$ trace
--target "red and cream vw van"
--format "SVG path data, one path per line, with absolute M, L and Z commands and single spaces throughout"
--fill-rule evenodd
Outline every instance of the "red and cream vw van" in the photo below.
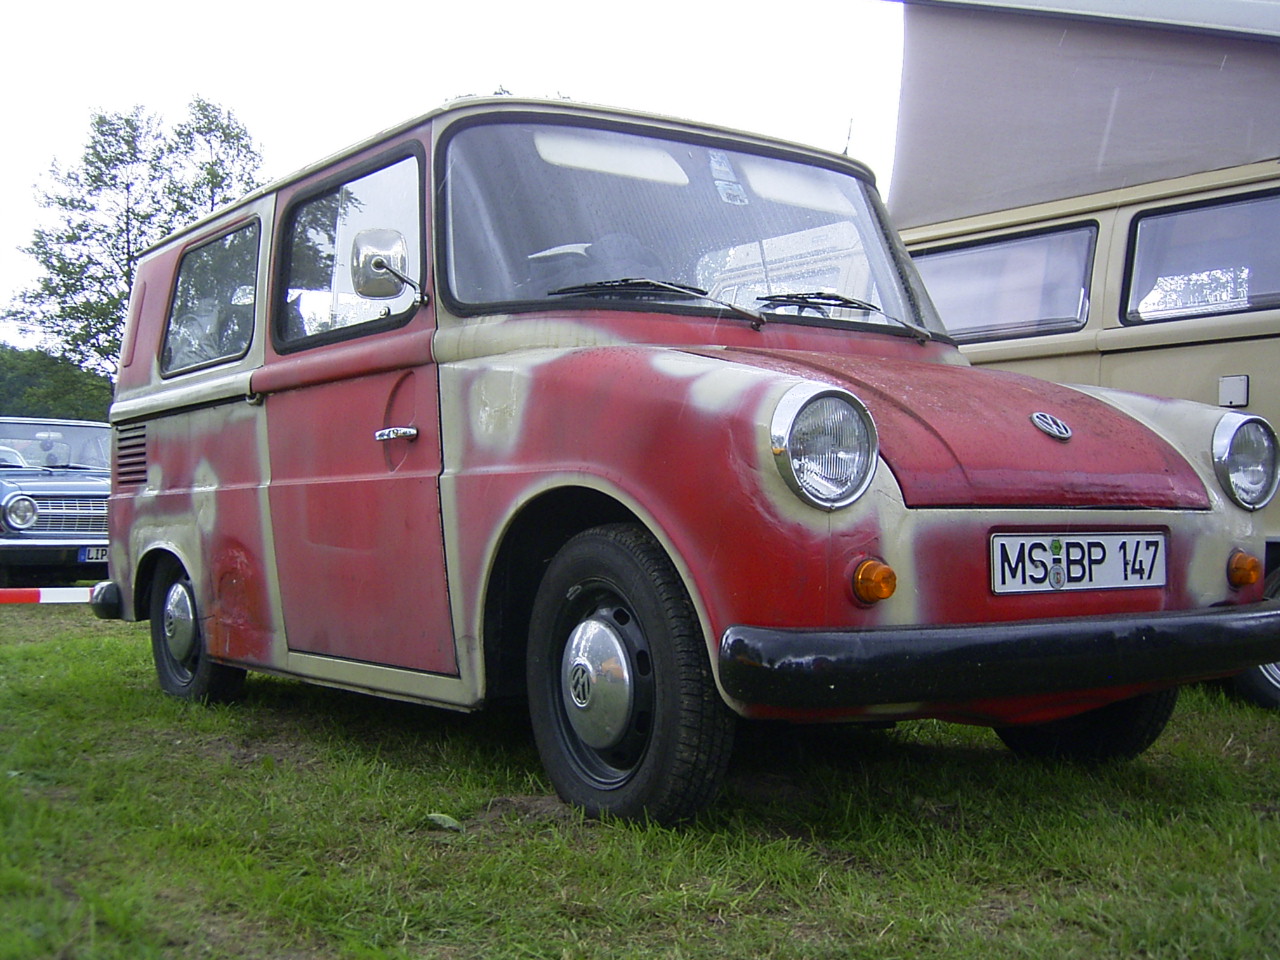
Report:
M 149 621 L 161 687 L 180 698 L 227 699 L 250 669 L 466 711 L 507 696 L 527 697 L 538 747 L 557 792 L 589 811 L 678 821 L 711 800 L 727 763 L 736 717 L 865 722 L 931 717 L 992 726 L 1015 751 L 1086 758 L 1133 757 L 1159 735 L 1181 683 L 1280 658 L 1280 608 L 1262 599 L 1260 509 L 1277 488 L 1276 436 L 1264 419 L 1196 404 L 1061 386 L 970 366 L 940 324 L 884 214 L 868 170 L 846 158 L 761 137 L 599 108 L 502 99 L 458 101 L 255 193 L 150 250 L 137 272 L 115 398 L 110 579 L 94 591 L 99 615 Z

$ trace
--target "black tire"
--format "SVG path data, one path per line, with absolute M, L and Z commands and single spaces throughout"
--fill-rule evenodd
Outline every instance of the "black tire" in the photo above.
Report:
M 1043 759 L 1057 759 L 1081 762 L 1101 762 L 1133 759 L 1150 747 L 1164 730 L 1177 702 L 1177 687 L 1141 695 L 1069 717 L 1041 724 L 995 728 L 995 732 L 1010 750 L 1021 756 Z
M 1259 707 L 1275 710 L 1280 708 L 1280 661 L 1251 667 L 1231 678 L 1232 689 L 1237 696 Z M 1280 597 L 1280 567 L 1268 574 L 1265 583 L 1265 597 L 1270 598 Z
M 728 764 L 736 721 L 715 688 L 702 632 L 676 570 L 657 542 L 639 526 L 621 524 L 592 528 L 569 541 L 553 559 L 537 592 L 531 617 L 526 680 L 532 726 L 544 766 L 560 797 L 592 816 L 609 815 L 673 825 L 694 815 L 713 800 Z
M 166 693 L 181 699 L 205 702 L 227 702 L 235 699 L 242 693 L 246 670 L 215 662 L 206 655 L 204 633 L 193 587 L 186 571 L 176 559 L 163 560 L 156 572 L 150 597 L 150 626 L 153 656 L 160 686 Z

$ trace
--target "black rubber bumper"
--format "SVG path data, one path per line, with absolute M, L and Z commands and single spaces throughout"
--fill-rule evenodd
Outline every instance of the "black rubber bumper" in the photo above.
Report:
M 90 602 L 91 609 L 98 618 L 110 620 L 123 618 L 123 605 L 121 593 L 118 585 L 113 581 L 102 581 L 94 585 L 91 591 Z
M 1260 663 L 1280 661 L 1280 600 L 1261 603 L 1170 612 L 945 626 L 890 627 L 859 631 L 730 627 L 721 638 L 718 675 L 725 694 L 746 704 L 797 709 L 827 709 L 916 702 L 959 702 L 999 697 L 1028 696 L 1156 682 L 1180 682 L 1231 673 Z

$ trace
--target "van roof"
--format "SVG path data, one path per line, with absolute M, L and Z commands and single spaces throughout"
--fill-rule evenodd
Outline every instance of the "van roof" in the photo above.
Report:
M 946 6 L 1001 9 L 1005 11 L 1135 23 L 1203 32 L 1251 35 L 1280 39 L 1280 3 L 1275 0 L 903 0 L 907 3 Z
M 875 183 L 874 173 L 863 164 L 846 156 L 769 136 L 701 122 L 601 105 L 589 104 L 561 99 L 553 100 L 521 98 L 503 95 L 482 97 L 464 97 L 451 100 L 432 110 L 380 131 L 258 188 L 233 202 L 166 236 L 144 251 L 145 255 L 201 228 L 208 223 L 277 191 L 291 183 L 319 171 L 344 158 L 430 122 L 440 116 L 450 114 L 540 113 L 549 116 L 576 116 L 619 119 L 653 124 L 677 132 L 712 134 L 778 148 L 794 153 L 806 153 L 829 162 L 835 161 L 854 169 L 868 181 Z

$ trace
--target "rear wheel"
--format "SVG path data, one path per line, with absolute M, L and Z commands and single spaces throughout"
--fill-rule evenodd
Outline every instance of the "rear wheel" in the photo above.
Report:
M 1280 709 L 1280 662 L 1273 662 L 1249 668 L 1232 678 L 1231 682 L 1235 693 L 1242 698 L 1258 706 L 1269 709 Z M 1265 597 L 1270 598 L 1280 597 L 1280 567 L 1268 575 L 1265 584 Z
M 202 623 L 190 578 L 178 560 L 171 558 L 162 562 L 156 574 L 150 600 L 150 622 L 153 656 L 161 688 L 168 694 L 183 699 L 213 702 L 223 702 L 235 699 L 242 692 L 245 670 L 214 662 L 207 654 Z
M 527 678 L 532 725 L 542 761 L 560 797 L 594 816 L 604 814 L 672 823 L 690 817 L 713 799 L 729 761 L 735 720 L 715 689 L 701 630 L 679 576 L 658 543 L 642 528 L 631 525 L 612 525 L 591 529 L 570 540 L 552 560 L 534 601 L 528 649 Z
M 1171 688 L 1141 695 L 1076 715 L 1042 724 L 996 728 L 995 732 L 1012 751 L 1022 756 L 1092 762 L 1133 759 L 1142 753 L 1157 739 L 1169 720 L 1178 699 L 1178 688 Z

